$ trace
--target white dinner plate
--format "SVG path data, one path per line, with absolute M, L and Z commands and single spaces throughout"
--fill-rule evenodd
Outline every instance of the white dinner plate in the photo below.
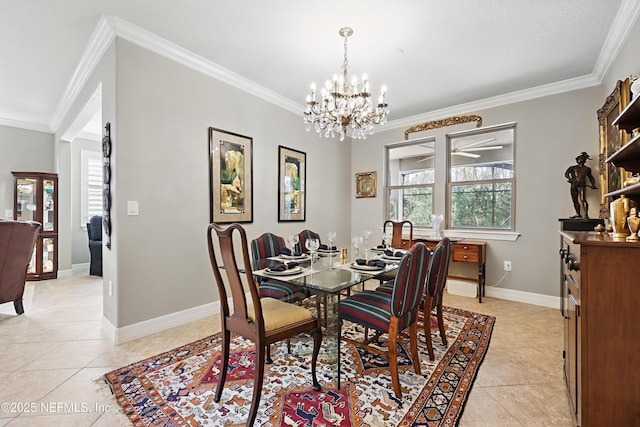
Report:
M 296 267 L 282 271 L 273 271 L 268 268 L 264 271 L 267 273 L 271 275 L 278 275 L 283 276 L 296 274 L 302 271 L 302 269 L 300 266 L 296 266 Z
M 351 268 L 359 270 L 368 271 L 374 271 L 381 270 L 384 268 L 376 266 L 360 265 L 355 262 L 354 261 L 351 265 Z
M 297 255 L 292 255 L 280 254 L 280 257 L 284 259 L 291 260 L 299 260 L 306 259 L 308 256 L 308 254 L 304 254 L 296 256 Z
M 403 258 L 401 257 L 399 257 L 389 256 L 385 254 L 383 254 L 379 256 L 385 260 L 395 261 L 399 261 Z
M 371 251 L 379 253 L 382 253 L 386 250 L 383 248 L 371 248 Z

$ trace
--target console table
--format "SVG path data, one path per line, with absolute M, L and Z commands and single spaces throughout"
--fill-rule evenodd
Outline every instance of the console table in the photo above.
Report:
M 452 248 L 451 261 L 465 263 L 476 264 L 478 268 L 478 273 L 477 277 L 472 277 L 448 275 L 448 278 L 470 281 L 477 283 L 478 289 L 478 295 L 479 303 L 481 303 L 485 292 L 485 283 L 486 273 L 485 269 L 486 259 L 486 241 L 471 239 L 461 239 L 463 240 L 452 241 Z M 437 244 L 439 240 L 416 237 L 411 241 L 408 239 L 402 239 L 402 249 L 409 249 L 414 242 L 423 242 L 429 249 L 433 250 Z

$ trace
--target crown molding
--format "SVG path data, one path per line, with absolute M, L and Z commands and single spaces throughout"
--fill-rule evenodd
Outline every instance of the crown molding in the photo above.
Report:
M 117 17 L 109 16 L 108 20 L 114 31 L 116 36 L 176 62 L 227 84 L 296 114 L 302 115 L 303 106 L 230 70 L 208 60 L 150 32 L 134 25 Z
M 579 77 L 526 89 L 454 106 L 387 122 L 384 128 L 385 130 L 416 125 L 414 124 L 437 119 L 454 115 L 458 115 L 511 104 L 534 99 L 563 93 L 571 91 L 599 85 L 601 82 L 591 75 L 587 75 Z
M 91 74 L 95 69 L 103 55 L 115 37 L 115 33 L 105 17 L 101 16 L 97 26 L 92 35 L 85 49 L 78 65 L 71 78 L 57 107 L 49 124 L 52 131 L 57 132 L 62 120 L 71 108 Z
M 45 125 L 0 118 L 0 124 L 45 132 L 57 132 L 63 118 L 68 112 L 108 47 L 115 37 L 119 37 L 137 45 L 257 97 L 297 115 L 303 116 L 304 106 L 187 50 L 152 33 L 114 16 L 101 16 L 76 69 L 47 128 Z M 390 121 L 384 126 L 384 130 L 410 126 L 416 123 L 500 106 L 599 85 L 610 68 L 640 13 L 640 0 L 623 0 L 592 72 L 588 75 L 454 106 L 404 118 Z
M 4 126 L 18 128 L 28 130 L 42 132 L 51 134 L 52 132 L 51 128 L 46 124 L 16 120 L 13 119 L 3 118 L 0 117 L 0 126 Z
M 621 5 L 611 27 L 592 72 L 592 74 L 598 81 L 602 82 L 618 55 L 632 28 L 640 14 L 640 0 L 623 0 Z

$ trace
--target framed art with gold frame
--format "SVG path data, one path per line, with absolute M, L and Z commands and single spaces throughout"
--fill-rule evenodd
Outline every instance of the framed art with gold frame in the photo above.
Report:
M 209 175 L 210 197 L 210 222 L 227 223 L 238 222 L 242 223 L 253 222 L 253 200 L 252 157 L 252 138 L 210 127 L 209 132 Z
M 617 129 L 612 123 L 630 102 L 631 96 L 629 78 L 617 81 L 616 85 L 613 91 L 606 99 L 605 103 L 597 112 L 599 127 L 599 164 L 601 198 L 599 218 L 609 218 L 609 205 L 611 198 L 604 195 L 621 188 L 627 174 L 623 168 L 618 168 L 614 165 L 605 161 L 614 153 L 628 141 L 629 137 L 625 132 Z
M 377 196 L 377 171 L 372 171 L 370 172 L 356 173 L 356 198 L 368 198 Z
M 293 149 L 282 146 L 278 146 L 278 151 L 278 222 L 299 221 L 301 222 L 306 220 L 306 153 Z

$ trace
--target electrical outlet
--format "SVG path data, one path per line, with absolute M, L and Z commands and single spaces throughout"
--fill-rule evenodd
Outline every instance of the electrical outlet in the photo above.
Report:
M 504 271 L 512 271 L 512 268 L 511 261 L 504 261 Z
M 109 296 L 113 296 L 113 285 L 111 279 L 108 283 L 108 294 Z

